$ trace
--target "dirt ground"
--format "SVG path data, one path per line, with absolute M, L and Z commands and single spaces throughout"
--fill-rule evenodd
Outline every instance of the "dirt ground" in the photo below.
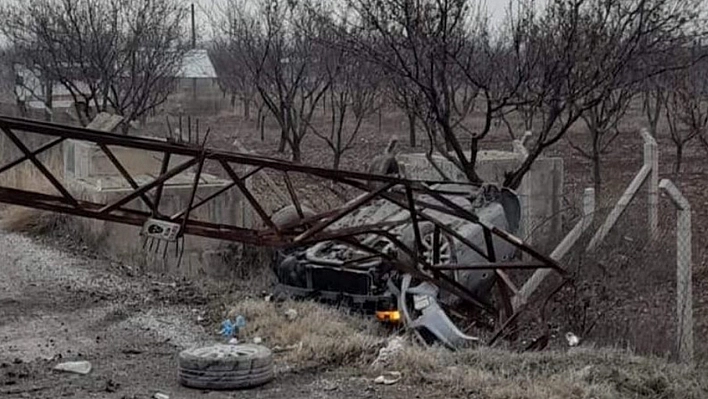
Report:
M 261 388 L 239 392 L 208 392 L 191 390 L 180 386 L 176 378 L 176 357 L 179 351 L 190 346 L 219 340 L 218 333 L 209 329 L 216 324 L 208 314 L 217 296 L 192 283 L 153 275 L 138 275 L 129 267 L 92 256 L 82 248 L 46 240 L 40 240 L 0 231 L 0 316 L 0 397 L 15 398 L 150 398 L 157 392 L 168 394 L 170 398 L 206 397 L 211 398 L 414 398 L 423 392 L 404 385 L 389 387 L 374 386 L 370 377 L 342 370 L 277 371 L 277 380 Z M 89 360 L 93 369 L 87 376 L 52 371 L 58 363 L 75 360 Z M 436 397 L 432 392 L 423 397 Z

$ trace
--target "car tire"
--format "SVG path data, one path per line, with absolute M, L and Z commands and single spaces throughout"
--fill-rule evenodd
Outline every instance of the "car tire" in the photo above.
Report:
M 233 345 L 218 344 L 210 346 L 190 349 L 183 351 L 179 354 L 179 382 L 186 387 L 201 389 L 224 390 L 233 389 L 244 389 L 259 386 L 273 380 L 274 374 L 272 354 L 270 350 L 263 346 L 252 344 L 245 344 Z
M 432 244 L 434 231 L 436 227 L 432 222 L 420 222 L 419 225 L 420 234 L 424 245 L 424 252 L 429 261 L 432 259 Z M 440 259 L 444 263 L 457 263 L 454 242 L 444 231 L 441 231 L 439 237 L 441 241 L 441 249 L 443 250 L 447 249 L 447 254 L 442 254 L 448 259 L 444 260 Z M 412 226 L 404 232 L 401 238 L 402 243 L 406 245 L 412 252 L 415 247 L 415 233 Z M 402 259 L 404 261 L 412 264 L 416 262 L 408 255 L 404 253 Z

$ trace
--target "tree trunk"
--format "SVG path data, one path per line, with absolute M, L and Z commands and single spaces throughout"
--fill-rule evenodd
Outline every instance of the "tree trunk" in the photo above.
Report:
M 301 158 L 300 139 L 296 136 L 298 135 L 292 135 L 294 136 L 290 142 L 291 143 L 292 161 L 296 163 L 300 163 L 301 162 Z
M 248 121 L 250 120 L 250 111 L 251 99 L 249 98 L 243 97 L 242 99 L 244 110 L 244 115 L 243 115 L 245 120 Z
M 416 139 L 416 118 L 415 113 L 409 112 L 408 111 L 409 133 L 410 146 L 414 148 L 417 146 Z
M 445 140 L 445 148 L 447 152 L 453 151 L 453 147 L 451 142 L 449 140 Z
M 602 187 L 601 172 L 601 168 L 599 156 L 597 157 L 593 157 L 593 171 L 594 187 L 596 195 L 599 195 L 601 191 Z
M 340 165 L 341 158 L 341 154 L 342 155 L 340 151 L 334 151 L 333 165 L 333 169 L 338 170 Z
M 378 131 L 380 135 L 382 132 L 382 112 L 381 108 L 379 108 L 378 113 Z
M 682 163 L 683 147 L 683 143 L 679 144 L 676 144 L 676 161 L 674 171 L 675 175 L 679 176 L 681 169 Z
M 596 196 L 600 194 L 602 185 L 601 173 L 600 156 L 599 139 L 600 137 L 599 132 L 596 132 L 593 136 L 592 163 L 593 161 L 593 175 L 595 192 Z
M 284 153 L 288 139 L 288 129 L 283 127 L 282 129 L 281 127 L 281 134 L 280 141 L 278 147 L 278 152 L 280 153 Z
M 531 167 L 542 151 L 535 147 L 529 154 L 528 156 L 519 168 L 513 172 L 507 173 L 503 184 L 504 187 L 509 188 L 513 190 L 517 190 L 520 186 L 524 176 L 529 171 Z
M 52 120 L 53 112 L 53 83 L 50 79 L 46 81 L 45 96 L 45 105 L 48 111 L 49 112 L 45 111 L 45 118 L 48 122 Z M 81 122 L 81 115 L 78 116 Z M 86 124 L 81 123 L 83 127 Z
M 265 120 L 266 116 L 264 115 L 260 116 L 260 113 L 259 115 L 258 120 L 257 124 L 258 123 L 260 130 L 260 137 L 262 142 L 265 141 L 265 136 L 264 132 L 265 128 Z
M 230 103 L 232 108 L 235 108 L 236 98 L 236 94 L 234 93 L 232 93 L 230 99 Z

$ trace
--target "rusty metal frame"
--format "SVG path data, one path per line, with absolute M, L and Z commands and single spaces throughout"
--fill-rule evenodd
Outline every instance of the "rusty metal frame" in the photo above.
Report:
M 507 316 L 492 341 L 496 340 L 508 326 L 513 325 L 525 307 L 512 314 L 509 306 L 511 295 L 516 294 L 517 288 L 507 272 L 520 269 L 550 268 L 565 277 L 564 269 L 551 258 L 540 253 L 517 237 L 494 226 L 488 226 L 472 213 L 445 197 L 450 194 L 430 188 L 438 181 L 410 180 L 396 177 L 314 167 L 251 154 L 229 152 L 206 148 L 204 143 L 194 143 L 118 135 L 87 129 L 29 120 L 0 116 L 0 130 L 24 155 L 0 167 L 1 174 L 28 160 L 46 177 L 59 194 L 48 194 L 0 186 L 0 202 L 130 225 L 141 226 L 151 218 L 168 220 L 181 225 L 180 236 L 187 234 L 263 246 L 282 247 L 305 246 L 324 241 L 341 241 L 368 253 L 367 258 L 382 258 L 402 272 L 433 283 L 479 309 L 490 310 L 490 306 L 443 271 L 479 269 L 492 270 L 499 276 L 499 286 Z M 96 143 L 133 190 L 112 203 L 94 203 L 74 198 L 68 188 L 36 157 L 68 139 Z M 306 216 L 291 177 L 293 173 L 305 174 L 348 186 L 366 192 L 360 198 L 340 208 L 324 211 L 312 216 Z M 335 227 L 336 222 L 373 200 L 385 200 L 409 211 L 416 239 L 411 249 L 390 231 L 397 223 L 379 223 L 350 227 Z M 300 221 L 289 225 L 276 226 L 246 182 L 262 171 L 271 171 L 282 177 Z M 266 228 L 247 228 L 223 223 L 195 219 L 192 212 L 236 186 Z M 435 238 L 445 234 L 478 253 L 489 263 L 466 265 L 448 264 L 439 266 L 440 246 L 434 242 L 432 264 L 424 258 L 420 222 L 431 222 L 435 227 Z M 150 182 L 141 186 L 113 153 L 112 146 L 162 153 L 162 162 L 158 175 Z M 197 165 L 189 201 L 185 208 L 168 217 L 159 210 L 166 181 Z M 210 161 L 218 165 L 231 182 L 205 198 L 195 201 L 203 166 Z M 485 248 L 479 247 L 427 212 L 434 211 L 483 226 Z M 494 250 L 493 237 L 506 241 L 531 257 L 531 262 L 498 261 Z M 362 243 L 358 237 L 373 234 L 384 238 L 405 255 L 408 261 L 403 261 Z M 51 141 L 31 151 L 18 136 L 25 134 L 46 135 Z M 126 207 L 135 200 L 141 200 L 150 211 L 140 211 Z M 170 167 L 170 160 L 178 156 L 187 159 L 178 165 Z M 234 170 L 234 165 L 250 167 L 242 176 Z M 415 195 L 423 195 L 435 201 L 422 200 Z

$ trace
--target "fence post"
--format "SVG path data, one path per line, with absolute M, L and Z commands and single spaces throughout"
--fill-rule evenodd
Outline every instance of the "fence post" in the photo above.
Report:
M 649 234 L 652 239 L 656 236 L 658 221 L 658 155 L 657 144 L 653 137 L 643 128 L 640 133 L 645 142 L 644 147 L 644 153 L 643 166 L 622 195 L 604 222 L 592 238 L 587 247 L 586 252 L 593 252 L 604 240 L 634 197 L 641 186 L 647 180 L 649 180 L 649 196 L 648 200 L 649 216 Z
M 677 263 L 677 339 L 676 343 L 680 361 L 690 364 L 693 360 L 693 322 L 692 299 L 692 244 L 691 221 L 691 211 L 690 204 L 673 183 L 667 179 L 663 179 L 659 185 L 662 190 L 668 194 L 677 209 L 677 245 L 676 249 Z
M 593 188 L 588 188 L 584 190 L 583 201 L 583 213 L 581 219 L 554 250 L 549 256 L 554 260 L 559 261 L 573 246 L 582 235 L 584 231 L 588 229 L 592 223 L 593 217 L 595 210 L 595 192 Z M 526 282 L 514 298 L 512 304 L 516 311 L 521 305 L 525 304 L 533 293 L 547 276 L 551 273 L 551 269 L 538 269 Z
M 659 163 L 658 146 L 655 139 L 646 128 L 641 130 L 641 134 L 644 140 L 644 164 L 652 166 L 648 180 L 648 228 L 649 238 L 651 242 L 656 241 L 658 230 L 658 221 L 659 179 Z

